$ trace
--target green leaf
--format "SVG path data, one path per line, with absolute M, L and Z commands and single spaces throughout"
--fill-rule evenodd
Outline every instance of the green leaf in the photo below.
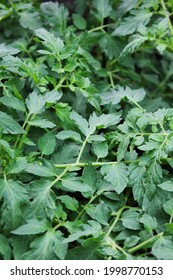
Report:
M 25 112 L 26 110 L 24 103 L 24 102 L 20 100 L 13 96 L 4 96 L 0 98 L 0 103 L 1 103 L 6 106 L 17 110 Z
M 43 179 L 35 181 L 34 181 L 30 183 L 29 188 L 29 195 L 32 201 L 31 204 L 30 208 L 28 210 L 28 217 L 31 218 L 34 216 L 38 217 L 39 219 L 43 219 L 44 215 L 46 217 L 53 218 L 56 208 L 56 206 L 55 201 L 56 197 L 54 193 L 51 188 L 52 186 L 52 181 L 48 180 L 44 180 Z
M 93 0 L 93 4 L 96 9 L 97 9 L 97 13 L 98 13 L 97 15 L 100 20 L 101 21 L 108 16 L 109 16 L 110 13 L 112 9 L 110 4 L 108 0 Z
M 42 24 L 39 16 L 39 13 L 35 11 L 36 12 L 29 12 L 26 10 L 27 11 L 22 11 L 20 14 L 20 18 L 19 20 L 21 25 L 25 28 L 29 28 L 30 30 L 34 30 L 40 28 Z
M 87 208 L 86 209 L 87 214 L 93 219 L 100 223 L 104 225 L 108 225 L 108 220 L 110 217 L 110 212 L 106 204 L 102 202 L 95 207 L 92 205 L 91 205 Z
M 173 216 L 173 198 L 167 201 L 163 204 L 163 209 L 164 207 L 165 212 L 171 216 Z
M 83 182 L 83 180 L 77 177 L 65 177 L 67 178 L 63 177 L 65 178 L 61 179 L 62 183 L 62 186 L 69 191 L 74 192 L 78 191 L 82 193 L 88 192 L 93 190 L 92 189 L 90 186 Z
M 59 231 L 49 230 L 44 234 L 33 241 L 30 246 L 31 250 L 23 255 L 24 260 L 49 260 L 64 259 L 67 249 L 67 245 L 62 242 L 63 241 L 63 237 L 61 233 Z
M 9 45 L 4 44 L 6 43 L 1 43 L 0 46 L 0 56 L 1 58 L 6 56 L 8 55 L 12 55 L 16 54 L 20 52 L 20 50 Z
M 58 26 L 58 28 L 60 31 L 61 33 L 64 29 L 64 28 L 66 25 L 67 18 L 69 13 L 67 9 L 62 5 L 57 2 L 56 2 L 48 1 L 50 2 L 41 3 L 40 7 L 41 9 L 42 16 L 43 16 L 45 21 L 47 25 L 54 26 Z
M 126 248 L 129 249 L 127 248 L 132 248 L 137 244 L 140 239 L 140 237 L 133 235 L 129 237 L 125 240 L 124 244 L 125 248 Z
M 50 104 L 57 102 L 62 96 L 62 92 L 60 92 L 56 90 L 51 90 L 53 91 L 47 92 L 44 96 L 44 98 L 47 103 L 52 103 Z
M 70 114 L 70 118 L 73 120 L 74 120 L 75 123 L 83 134 L 86 136 L 88 135 L 88 123 L 84 118 L 74 111 Z
M 48 222 L 46 220 L 42 220 L 40 221 L 35 219 L 31 219 L 27 221 L 27 224 L 22 225 L 16 229 L 10 232 L 17 235 L 31 235 L 35 234 L 42 233 L 48 230 L 49 228 Z
M 97 251 L 101 246 L 103 243 L 103 238 L 101 237 L 96 238 L 90 237 L 92 238 L 89 238 L 85 241 L 83 242 L 81 247 L 79 247 L 79 246 L 72 249 L 69 249 L 66 258 L 66 260 L 96 260 L 98 259 L 99 251 L 97 254 Z
M 61 202 L 65 204 L 66 208 L 73 211 L 77 211 L 77 210 L 79 206 L 79 205 L 78 201 L 74 198 L 73 198 L 68 195 L 62 195 L 57 198 L 61 201 Z
M 29 95 L 26 100 L 26 104 L 28 109 L 31 115 L 32 114 L 38 114 L 42 113 L 45 109 L 45 100 L 44 96 L 39 94 L 35 91 L 34 91 L 30 94 Z
M 57 138 L 61 140 L 72 139 L 75 141 L 79 142 L 83 142 L 82 141 L 80 134 L 74 131 L 70 130 L 66 130 L 59 132 L 56 136 Z
M 104 165 L 101 169 L 101 173 L 104 177 L 105 180 L 111 183 L 117 193 L 120 194 L 126 188 L 128 181 L 128 173 L 126 165 L 122 163 L 118 163 L 116 164 L 108 165 Z
M 166 181 L 163 183 L 158 185 L 161 189 L 171 192 L 173 192 L 173 181 Z
M 11 256 L 11 249 L 9 243 L 9 241 L 4 235 L 0 234 L 0 245 L 1 243 L 0 250 L 0 255 L 2 255 L 4 260 L 10 260 Z
M 43 135 L 38 141 L 38 147 L 40 151 L 42 154 L 43 155 L 50 155 L 54 152 L 56 145 L 56 139 L 54 135 L 55 134 L 49 133 L 47 133 Z
M 125 47 L 122 51 L 120 55 L 120 59 L 121 58 L 125 56 L 130 53 L 134 53 L 144 42 L 148 40 L 148 37 L 143 36 L 139 34 L 135 35 L 131 37 L 131 42 L 125 46 Z
M 0 128 L 2 128 L 4 133 L 17 134 L 22 134 L 26 132 L 22 129 L 22 128 L 12 117 L 7 114 L 3 112 L 0 112 Z
M 86 20 L 80 15 L 78 14 L 74 14 L 72 15 L 73 21 L 75 26 L 81 30 L 85 30 L 87 25 L 87 24 Z
M 128 209 L 130 210 L 125 211 L 122 216 L 122 222 L 123 226 L 129 229 L 137 230 L 141 229 L 141 226 L 139 222 L 139 213 L 138 213 L 134 210 L 132 209 Z
M 24 236 L 18 235 L 20 236 L 14 235 L 13 234 L 12 244 L 13 248 L 13 252 L 15 260 L 22 260 L 23 258 L 23 254 L 27 252 L 30 248 L 30 244 L 33 239 L 33 236 Z
M 144 214 L 140 219 L 139 221 L 145 225 L 143 226 L 147 229 L 145 230 L 152 231 L 157 228 L 157 221 L 155 217 L 152 217 L 148 214 Z
M 166 232 L 165 233 L 169 235 L 173 235 L 173 223 L 166 223 L 165 226 Z
M 142 25 L 146 25 L 149 23 L 151 16 L 152 18 L 153 13 L 149 12 L 146 10 L 140 9 L 142 10 L 133 10 L 132 15 L 126 18 L 121 22 L 119 27 L 115 29 L 115 30 L 112 35 L 117 36 L 125 36 L 134 33 L 135 31 L 139 31 Z
M 10 146 L 8 142 L 2 139 L 0 139 L 0 146 L 2 150 L 2 146 L 4 150 L 8 153 L 11 158 L 14 158 L 14 150 L 10 148 Z
M 98 129 L 105 128 L 109 127 L 109 126 L 117 124 L 120 120 L 120 116 L 115 114 L 102 114 L 99 116 L 97 116 L 95 112 L 90 116 L 89 121 L 89 126 L 90 124 L 88 131 L 88 135 L 91 134 L 93 134 L 95 132 L 96 128 Z
M 52 157 L 55 164 L 68 163 L 73 163 L 76 159 L 79 153 L 79 151 L 81 147 L 73 143 L 68 143 L 70 144 L 66 144 L 62 147 L 57 150 L 57 153 L 54 153 Z
M 40 163 L 41 164 L 36 163 L 28 163 L 28 164 L 25 170 L 26 172 L 42 177 L 49 177 L 56 176 L 55 171 L 50 168 L 46 167 L 48 166 L 44 166 Z
M 32 126 L 43 128 L 55 128 L 56 126 L 54 123 L 46 119 L 40 118 L 35 118 L 34 120 L 30 121 L 28 121 L 28 123 L 31 127 Z
M 101 158 L 105 158 L 108 154 L 108 146 L 106 142 L 102 142 L 100 143 L 95 143 L 93 144 L 93 148 L 94 152 L 98 159 Z
M 7 174 L 15 174 L 20 173 L 20 172 L 25 170 L 27 168 L 28 164 L 27 159 L 24 157 L 18 157 L 13 161 L 12 161 L 11 165 L 10 163 L 7 169 Z
M 96 171 L 92 165 L 88 165 L 84 167 L 82 177 L 85 183 L 90 186 L 91 186 L 94 192 L 96 189 L 97 175 Z
M 88 224 L 84 224 L 80 226 L 80 227 L 76 232 L 71 234 L 68 238 L 64 239 L 63 243 L 69 243 L 79 239 L 80 238 L 84 236 L 88 236 L 92 235 L 94 237 L 98 237 L 101 233 L 101 226 L 98 222 L 91 220 L 87 222 L 89 223 Z
M 138 1 L 139 0 L 128 0 L 128 2 L 125 0 L 121 0 L 121 3 L 118 8 L 118 14 L 123 15 L 129 11 L 134 8 Z
M 23 186 L 21 182 L 10 180 L 2 180 L 1 178 L 0 183 L 0 199 L 2 202 L 2 210 L 1 208 L 2 214 L 1 221 L 2 225 L 4 225 L 6 229 L 11 230 L 19 226 L 23 220 L 23 215 L 22 206 L 27 204 L 28 202 L 28 198 L 26 189 Z
M 172 237 L 167 237 L 161 236 L 155 241 L 152 247 L 152 254 L 159 260 L 172 260 L 173 258 L 173 246 Z
M 59 54 L 62 50 L 64 48 L 64 44 L 63 40 L 61 40 L 58 36 L 57 38 L 51 33 L 45 29 L 43 28 L 39 28 L 41 29 L 37 29 L 35 32 L 38 38 L 42 39 L 42 40 L 45 47 L 56 56 L 59 56 Z

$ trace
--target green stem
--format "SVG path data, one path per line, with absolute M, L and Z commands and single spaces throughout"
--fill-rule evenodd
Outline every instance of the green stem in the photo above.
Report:
M 62 85 L 64 81 L 65 81 L 67 77 L 65 76 L 61 78 L 59 82 L 54 89 L 54 90 L 58 90 Z
M 96 27 L 88 31 L 88 33 L 90 33 L 100 30 L 104 31 L 104 28 L 115 25 L 115 23 L 111 23 L 103 25 L 102 25 L 98 27 Z
M 76 161 L 76 164 L 79 164 L 82 154 L 87 142 L 90 135 L 89 136 L 88 135 L 83 143 L 80 151 L 78 157 Z
M 25 134 L 23 134 L 19 143 L 18 148 L 21 149 L 23 147 L 24 141 L 30 129 L 30 127 L 31 127 L 29 123 L 27 123 L 30 116 L 29 114 L 28 117 L 25 121 L 24 126 L 23 124 L 24 128 L 26 126 L 25 130 Z M 35 116 L 35 114 L 33 114 L 31 118 L 31 121 Z
M 52 229 L 55 231 L 60 227 L 63 227 L 64 225 L 64 223 L 62 222 L 58 224 Z
M 31 115 L 29 114 L 31 113 L 27 114 L 26 118 L 22 126 L 22 130 L 23 128 L 26 132 L 26 128 L 25 128 L 27 125 L 27 123 Z M 20 135 L 19 134 L 14 144 L 14 148 L 13 146 L 14 150 L 17 146 L 20 139 Z M 22 138 L 21 139 L 25 136 L 25 135 L 26 134 L 22 135 Z
M 132 254 L 133 253 L 141 249 L 147 245 L 152 242 L 159 237 L 161 237 L 163 234 L 163 232 L 162 232 L 158 234 L 143 242 L 128 250 L 128 252 Z
M 164 12 L 166 19 L 167 17 L 169 29 L 171 33 L 172 37 L 173 35 L 173 27 L 170 19 L 170 15 L 168 11 L 167 10 L 164 0 L 160 0 L 161 5 Z
M 81 162 L 80 163 L 78 162 L 67 164 L 55 164 L 55 167 L 60 168 L 64 168 L 68 166 L 71 167 L 84 167 L 88 165 L 96 166 L 97 167 L 105 165 L 109 165 L 118 163 L 117 161 L 114 161 L 110 162 L 93 162 L 89 163 L 85 162 L 87 163 Z
M 112 73 L 110 72 L 108 72 L 109 77 L 111 84 L 112 88 L 115 89 L 115 85 L 113 80 Z
M 96 167 L 100 167 L 104 165 L 109 165 L 118 164 L 118 162 L 117 161 L 103 162 L 99 162 L 95 161 L 97 162 L 82 162 L 78 163 L 74 162 L 76 163 L 64 164 L 55 164 L 55 167 L 62 169 L 63 168 L 64 170 L 64 168 L 69 166 L 70 167 L 84 167 L 88 165 L 91 165 Z M 135 163 L 136 161 L 136 163 L 140 161 L 140 159 L 136 159 L 138 160 L 132 160 L 120 161 L 126 164 Z M 161 161 L 166 161 L 166 162 L 170 160 L 172 160 L 172 158 L 160 158 Z
M 117 213 L 116 218 L 110 227 L 107 233 L 106 234 L 106 238 L 107 236 L 108 238 L 111 233 L 113 229 L 119 220 L 121 215 L 124 210 L 124 208 L 125 210 L 127 206 L 123 206 L 123 207 L 119 209 Z
M 129 256 L 129 254 L 122 248 L 118 245 L 116 243 L 111 237 L 107 237 L 106 240 L 107 241 L 106 244 L 109 244 L 113 250 L 117 250 L 124 254 L 124 255 Z M 110 260 L 112 257 L 107 258 Z
M 93 196 L 89 201 L 83 208 L 82 210 L 78 215 L 75 220 L 75 221 L 79 220 L 79 219 L 83 214 L 84 213 L 86 208 L 98 197 L 98 193 L 97 195 Z
M 58 175 L 56 179 L 52 182 L 51 181 L 50 188 L 54 186 L 67 172 L 69 170 L 70 166 L 67 166 L 60 175 Z

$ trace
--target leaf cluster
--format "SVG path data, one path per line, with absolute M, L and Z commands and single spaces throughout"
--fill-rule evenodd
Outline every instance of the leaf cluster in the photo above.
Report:
M 171 23 L 173 11 L 172 0 L 163 1 L 109 0 L 76 1 L 72 11 L 57 2 L 25 1 L 1 1 L 0 8 L 0 226 L 0 258 L 7 260 L 27 260 L 100 259 L 104 260 L 111 259 L 117 260 L 124 259 L 173 259 L 173 132 L 172 83 L 171 79 L 173 72 L 173 28 Z

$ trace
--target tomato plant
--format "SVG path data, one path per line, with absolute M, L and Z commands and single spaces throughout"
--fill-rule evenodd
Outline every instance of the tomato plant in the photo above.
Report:
M 172 25 L 173 7 L 172 0 L 128 0 L 108 0 L 74 1 L 74 7 L 67 7 L 57 2 L 17 1 L 1 1 L 0 8 L 0 225 L 0 259 L 41 259 L 45 260 L 62 259 L 135 259 L 173 259 L 173 182 L 172 178 L 173 166 L 173 120 L 172 95 L 173 85 L 172 81 L 173 69 L 173 29 Z

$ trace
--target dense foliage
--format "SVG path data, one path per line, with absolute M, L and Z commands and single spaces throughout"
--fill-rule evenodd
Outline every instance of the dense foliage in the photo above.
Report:
M 87 0 L 76 0 L 73 8 L 69 10 L 58 2 L 20 1 L 1 1 L 0 8 L 0 223 L 0 259 L 162 259 L 173 259 L 173 182 L 172 178 L 173 164 L 173 94 L 173 83 L 171 79 L 173 74 L 173 28 L 171 22 L 173 11 L 173 0 Z

